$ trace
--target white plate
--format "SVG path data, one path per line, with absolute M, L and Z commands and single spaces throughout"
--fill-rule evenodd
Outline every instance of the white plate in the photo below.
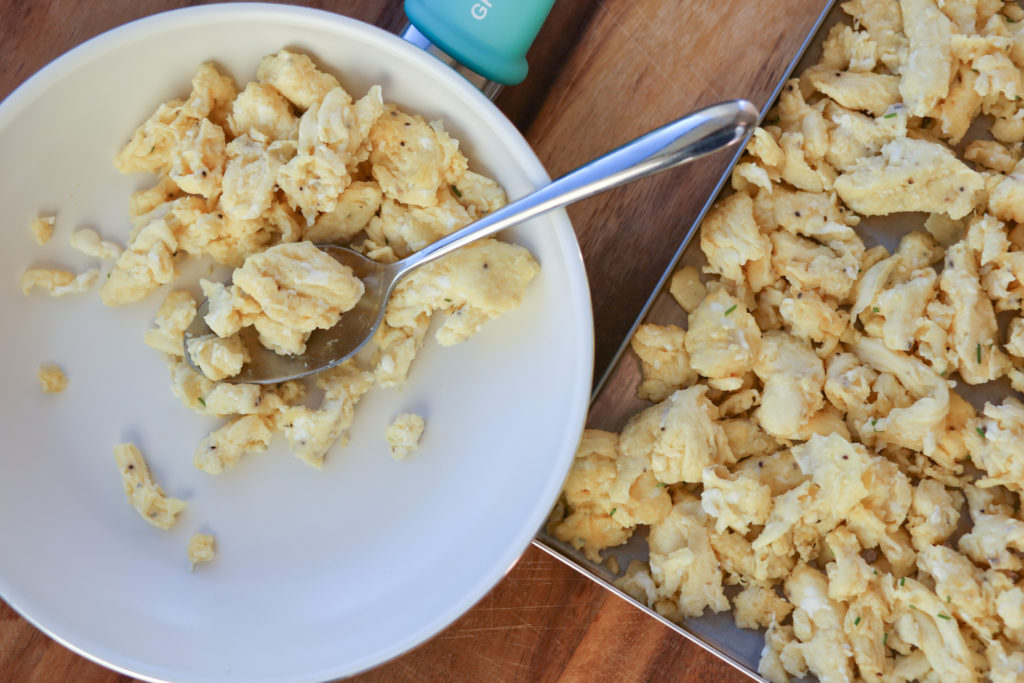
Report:
M 520 135 L 480 93 L 436 61 L 382 30 L 331 14 L 305 9 L 250 4 L 200 7 L 151 17 L 100 36 L 55 61 L 0 104 L 0 156 L 6 169 L 0 191 L 5 220 L 0 309 L 6 333 L 0 363 L 3 409 L 0 414 L 0 595 L 41 629 L 91 659 L 139 677 L 180 681 L 317 681 L 364 670 L 425 641 L 473 605 L 510 569 L 542 523 L 563 482 L 583 423 L 592 373 L 592 323 L 585 275 L 575 237 L 563 212 L 508 232 L 507 238 L 529 247 L 543 266 L 520 309 L 486 326 L 478 336 L 457 347 L 441 348 L 429 337 L 403 391 L 375 389 L 360 403 L 348 445 L 333 448 L 319 473 L 291 456 L 280 442 L 216 478 L 194 469 L 191 458 L 198 441 L 219 422 L 193 415 L 170 394 L 163 358 L 141 341 L 165 290 L 123 310 L 103 307 L 96 292 L 58 299 L 19 292 L 19 275 L 29 266 L 59 265 L 78 271 L 97 264 L 67 246 L 69 232 L 87 224 L 122 242 L 128 237 L 127 197 L 152 179 L 118 174 L 110 161 L 134 129 L 161 101 L 186 94 L 198 63 L 212 59 L 243 83 L 253 78 L 259 58 L 284 46 L 309 52 L 356 94 L 379 82 L 387 99 L 449 125 L 476 168 L 494 175 L 514 198 L 547 181 L 545 172 Z M 147 525 L 125 502 L 111 447 L 125 439 L 139 443 L 163 489 L 190 504 L 168 533 Z M 419 450 L 402 463 L 390 459 L 382 432 L 394 416 L 409 409 L 425 415 L 428 425 Z M 215 561 L 190 573 L 184 548 L 195 531 L 215 532 L 220 550 Z M 71 384 L 63 395 L 42 395 L 34 372 L 44 360 L 64 366 Z M 28 225 L 39 210 L 57 212 L 56 234 L 44 248 L 35 244 Z

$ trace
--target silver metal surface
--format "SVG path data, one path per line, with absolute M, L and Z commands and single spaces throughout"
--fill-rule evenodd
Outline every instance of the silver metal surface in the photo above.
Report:
M 248 345 L 250 359 L 239 374 L 225 381 L 263 384 L 280 382 L 301 377 L 336 366 L 356 353 L 370 340 L 383 319 L 387 303 L 399 281 L 414 270 L 473 242 L 546 213 L 619 186 L 677 166 L 746 140 L 758 116 L 756 108 L 744 99 L 715 105 L 692 113 L 640 137 L 464 227 L 393 264 L 377 263 L 343 246 L 319 245 L 322 249 L 352 270 L 364 282 L 365 290 L 356 307 L 342 315 L 339 323 L 329 330 L 318 330 L 310 337 L 305 353 L 295 356 L 278 355 L 251 339 Z M 210 337 L 213 333 L 204 320 L 210 304 L 205 300 L 184 336 L 185 359 L 198 370 L 189 350 L 189 341 Z
M 409 24 L 402 32 L 401 37 L 408 42 L 415 45 L 434 57 L 440 60 L 469 81 L 490 99 L 494 100 L 503 88 L 502 84 L 488 79 L 464 65 L 435 45 L 413 25 Z

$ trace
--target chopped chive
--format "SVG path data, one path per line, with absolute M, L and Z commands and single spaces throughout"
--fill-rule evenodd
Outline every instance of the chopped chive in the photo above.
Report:
M 980 74 L 980 71 L 978 69 L 974 68 L 971 69 L 974 73 L 979 74 Z
M 987 438 L 986 431 L 987 430 L 983 427 L 976 427 L 976 432 L 983 438 Z
M 609 514 L 613 517 L 617 510 L 617 508 L 612 508 Z
M 911 603 L 908 605 L 910 609 L 917 610 L 916 605 L 915 605 L 912 603 Z
M 198 397 L 198 400 L 202 405 L 204 408 L 207 405 L 205 401 L 202 397 Z
M 901 577 L 899 584 L 901 587 L 904 586 L 905 582 L 905 577 Z
M 1004 15 L 1004 17 L 1003 17 L 1007 23 L 1016 23 L 1016 20 Z
M 883 640 L 882 638 L 883 645 L 885 645 L 887 641 L 889 633 L 884 633 L 883 636 Z
M 657 482 L 657 486 L 660 488 L 664 488 L 668 486 L 668 484 L 664 482 Z
M 462 193 L 454 184 L 450 186 L 453 193 L 458 198 L 462 198 Z
M 729 308 L 725 311 L 724 315 L 728 315 L 732 313 L 737 307 L 737 305 L 735 304 Z
M 876 306 L 877 307 L 872 307 L 872 311 L 875 313 L 879 313 L 880 312 L 880 308 Z
M 877 569 L 873 569 L 873 574 L 874 576 L 878 576 L 878 571 Z
M 451 303 L 453 300 L 451 298 L 445 297 L 445 302 Z
M 946 600 L 947 604 L 951 602 L 951 596 L 947 595 L 947 596 Z
M 939 618 L 947 620 L 951 620 L 951 617 L 947 615 L 943 614 L 937 614 L 936 616 Z
M 887 119 L 893 118 L 897 116 L 897 112 L 891 112 L 886 114 L 881 117 Z
M 941 376 L 945 376 L 947 372 L 948 371 L 944 369 L 937 373 Z
M 854 626 L 860 625 L 859 624 L 861 620 L 861 617 L 857 616 L 854 621 Z
M 981 364 L 981 346 L 979 342 L 976 346 L 976 357 L 977 363 Z

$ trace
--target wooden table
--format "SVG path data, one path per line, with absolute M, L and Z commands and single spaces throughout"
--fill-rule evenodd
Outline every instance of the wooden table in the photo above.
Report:
M 529 55 L 531 72 L 524 84 L 504 90 L 496 102 L 526 136 L 553 177 L 627 140 L 696 107 L 743 96 L 762 106 L 822 9 L 823 0 L 558 0 Z M 504 580 L 474 608 L 438 636 L 409 653 L 356 678 L 363 681 L 426 680 L 550 680 L 623 681 L 661 679 L 726 682 L 741 675 L 541 551 L 531 547 Z M 726 164 L 726 154 L 592 199 L 569 209 L 590 277 L 596 329 L 596 378 L 604 371 Z M 179 0 L 112 0 L 102 3 L 81 3 L 70 0 L 0 0 L 0 98 L 6 95 L 56 56 L 107 29 L 163 10 L 202 3 Z M 73 653 L 41 634 L 0 600 L 0 680 L 104 682 L 128 680 Z M 354 17 L 399 32 L 405 23 L 400 0 L 332 0 L 303 3 Z

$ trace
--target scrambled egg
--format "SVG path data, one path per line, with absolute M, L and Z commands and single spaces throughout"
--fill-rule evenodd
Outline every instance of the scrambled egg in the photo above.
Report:
M 306 400 L 307 383 L 292 381 L 271 385 L 217 382 L 237 375 L 249 358 L 250 334 L 269 349 L 284 354 L 301 354 L 312 331 L 331 328 L 361 299 L 366 285 L 353 273 L 315 245 L 326 242 L 343 243 L 373 259 L 393 263 L 505 204 L 505 191 L 493 180 L 469 169 L 469 162 L 440 121 L 429 122 L 386 101 L 379 85 L 354 100 L 335 76 L 322 70 L 305 54 L 282 50 L 261 60 L 255 81 L 240 87 L 211 63 L 201 64 L 186 97 L 163 102 L 138 128 L 113 162 L 124 173 L 145 172 L 156 176 L 148 187 L 131 194 L 128 206 L 131 228 L 123 247 L 84 227 L 70 234 L 70 246 L 88 256 L 114 262 L 99 290 L 104 305 L 121 306 L 140 301 L 169 283 L 183 288 L 167 292 L 144 341 L 166 357 L 172 392 L 189 411 L 225 419 L 197 445 L 193 458 L 196 468 L 215 475 L 237 466 L 243 455 L 266 451 L 275 434 L 282 433 L 295 457 L 318 469 L 335 444 L 344 445 L 360 399 L 376 384 L 393 388 L 403 383 L 436 311 L 445 313 L 436 340 L 449 346 L 475 335 L 486 322 L 519 307 L 540 267 L 526 248 L 492 239 L 479 241 L 421 269 L 402 282 L 366 355 L 319 374 L 313 383 L 322 394 L 318 405 Z M 169 528 L 187 504 L 166 494 L 153 480 L 143 456 L 132 443 L 114 447 L 126 496 L 144 519 L 160 528 Z M 646 523 L 666 514 L 671 501 L 650 474 L 635 472 L 614 495 L 623 503 L 622 519 Z M 200 310 L 192 292 L 179 279 L 179 270 L 194 258 L 232 267 L 231 283 L 198 280 L 209 306 L 203 317 L 214 334 L 190 340 L 186 349 L 182 337 Z M 23 273 L 20 286 L 26 296 L 37 286 L 55 296 L 86 292 L 100 277 L 98 267 L 76 275 L 63 269 L 33 268 Z M 425 427 L 421 417 L 403 413 L 387 430 L 392 456 L 402 458 L 415 448 Z M 187 551 L 192 565 L 214 558 L 213 536 L 195 534 Z M 63 391 L 67 379 L 56 365 L 43 365 L 38 374 L 44 392 Z M 55 217 L 38 215 L 30 226 L 40 246 L 51 238 Z
M 184 501 L 168 496 L 163 492 L 162 488 L 153 481 L 148 465 L 138 448 L 133 443 L 123 443 L 114 446 L 114 455 L 121 474 L 122 485 L 129 502 L 144 520 L 159 528 L 166 529 L 173 524 L 177 516 L 187 506 Z
M 44 245 L 49 241 L 52 236 L 56 217 L 52 215 L 47 216 L 41 215 L 32 219 L 30 226 L 33 235 L 40 246 Z
M 46 393 L 61 393 L 66 389 L 68 382 L 66 375 L 60 367 L 52 363 L 44 363 L 39 368 L 37 372 L 37 377 L 40 383 L 42 390 Z
M 38 287 L 46 290 L 51 296 L 58 297 L 73 294 L 80 294 L 89 290 L 99 278 L 99 269 L 89 269 L 77 275 L 67 271 L 52 269 L 29 269 L 21 276 L 21 286 L 23 294 L 28 295 L 34 287 Z
M 213 560 L 215 556 L 215 537 L 209 534 L 197 533 L 190 538 L 187 548 L 187 553 L 191 569 L 194 570 L 196 564 L 205 562 L 209 562 Z
M 396 417 L 386 430 L 385 435 L 392 457 L 397 460 L 402 460 L 418 447 L 420 438 L 425 428 L 425 422 L 421 416 L 410 413 L 402 413 Z
M 707 265 L 679 268 L 666 287 L 681 309 L 638 327 L 630 343 L 639 368 L 636 398 L 649 403 L 615 432 L 587 430 L 548 530 L 596 561 L 646 528 L 648 559 L 631 563 L 615 584 L 659 613 L 677 621 L 727 609 L 741 628 L 765 629 L 758 671 L 773 683 L 811 675 L 822 681 L 1017 681 L 1024 678 L 1024 449 L 1024 402 L 1012 396 L 992 398 L 1007 385 L 1024 391 L 1024 107 L 1024 11 L 1014 3 L 850 0 L 839 5 L 854 21 L 830 27 L 818 63 L 788 82 L 733 170 L 732 189 L 709 210 L 700 227 L 699 246 Z M 862 216 L 891 215 L 919 224 L 894 249 L 865 245 L 858 228 Z M 984 406 L 965 385 L 986 385 Z M 653 504 L 660 491 L 672 507 Z
M 69 239 L 72 247 L 87 255 L 104 260 L 115 260 L 120 257 L 124 249 L 115 243 L 101 239 L 98 233 L 90 228 L 82 228 L 73 232 Z

